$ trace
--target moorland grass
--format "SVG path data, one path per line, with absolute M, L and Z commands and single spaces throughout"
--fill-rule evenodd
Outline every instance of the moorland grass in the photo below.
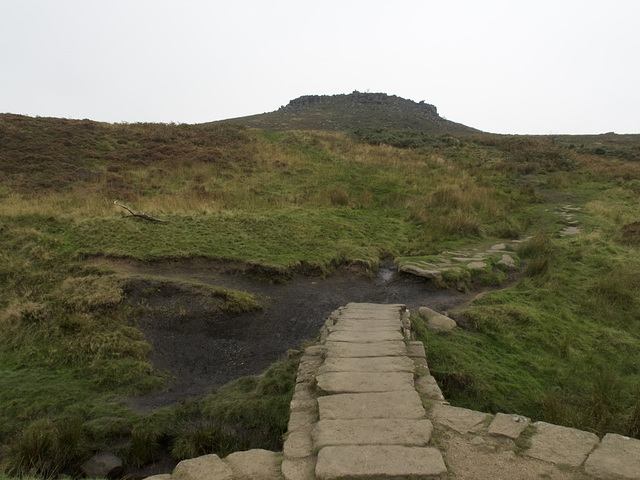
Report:
M 251 446 L 279 448 L 295 377 L 296 357 L 286 359 L 260 378 L 240 379 L 203 400 L 143 415 L 132 412 L 119 401 L 123 396 L 148 392 L 167 384 L 167 375 L 154 370 L 148 360 L 149 346 L 135 324 L 135 314 L 126 304 L 126 280 L 107 269 L 92 267 L 86 258 L 104 256 L 144 260 L 203 257 L 259 266 L 283 279 L 300 272 L 329 273 L 337 264 L 362 263 L 374 271 L 381 259 L 432 255 L 484 242 L 534 235 L 520 250 L 523 276 L 515 287 L 485 295 L 462 313 L 466 327 L 438 334 L 419 333 L 426 344 L 431 368 L 452 403 L 489 412 L 512 412 L 594 431 L 638 435 L 640 372 L 640 324 L 638 244 L 632 240 L 640 181 L 636 137 L 617 136 L 602 138 L 487 136 L 442 137 L 379 131 L 360 138 L 341 133 L 256 131 L 228 125 L 105 124 L 93 122 L 1 115 L 0 120 L 0 284 L 0 452 L 4 473 L 52 475 L 97 450 L 127 439 L 121 453 L 129 465 L 141 465 L 168 448 L 178 458 Z M 565 222 L 555 211 L 569 203 L 577 207 L 582 234 L 572 237 L 558 236 Z M 210 292 L 229 313 L 256 306 L 244 293 Z M 150 223 L 114 205 L 115 200 L 167 222 Z

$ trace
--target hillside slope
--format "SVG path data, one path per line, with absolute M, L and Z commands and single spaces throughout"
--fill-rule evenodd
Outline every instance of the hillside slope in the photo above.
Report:
M 480 131 L 445 119 L 438 114 L 435 106 L 422 102 L 417 102 L 382 93 L 363 93 L 355 91 L 350 94 L 328 95 L 307 95 L 291 100 L 288 104 L 273 112 L 224 120 L 229 123 L 240 124 L 250 127 L 271 130 L 309 130 L 342 131 L 365 128 L 406 129 L 413 129 L 434 134 L 453 134 L 480 133 Z

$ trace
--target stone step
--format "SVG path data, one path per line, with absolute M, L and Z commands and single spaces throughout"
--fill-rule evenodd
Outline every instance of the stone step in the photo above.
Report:
M 337 358 L 333 357 L 327 358 L 322 366 L 318 369 L 317 374 L 332 372 L 413 372 L 415 368 L 414 362 L 409 358 L 405 356 L 393 356 L 391 357 L 343 357 Z
M 342 331 L 363 331 L 362 320 L 355 320 L 353 321 L 349 320 L 333 325 L 328 326 L 327 328 L 329 332 Z M 401 325 L 397 322 L 367 322 L 366 327 L 366 331 L 401 331 Z
M 328 446 L 319 451 L 315 472 L 318 479 L 389 477 L 394 478 L 400 477 L 441 475 L 447 471 L 441 454 L 436 448 L 399 446 L 379 446 L 371 445 L 361 446 L 348 445 L 344 446 Z
M 391 445 L 395 444 L 400 445 L 425 446 L 429 443 L 433 429 L 431 421 L 427 419 L 413 420 L 380 419 L 356 419 L 352 420 L 320 420 L 313 429 L 312 434 L 315 449 L 331 445 Z
M 327 338 L 327 341 L 334 342 L 367 343 L 374 343 L 390 341 L 404 341 L 404 336 L 397 330 L 393 331 L 383 330 L 364 331 L 350 330 L 341 330 L 331 332 Z
M 335 357 L 374 357 L 397 356 L 405 356 L 407 353 L 406 347 L 403 341 L 391 341 L 362 344 L 343 342 L 326 342 L 327 349 L 326 354 L 328 358 Z
M 374 393 L 352 393 L 323 396 L 317 398 L 319 414 L 319 419 L 362 419 L 366 418 L 411 419 L 420 419 L 425 418 L 425 413 L 420 396 L 416 390 L 409 391 Z
M 350 393 L 384 392 L 405 391 L 415 391 L 414 380 L 414 374 L 411 372 L 387 372 L 383 373 L 361 372 L 329 372 L 317 376 L 317 386 L 324 392 L 329 394 Z

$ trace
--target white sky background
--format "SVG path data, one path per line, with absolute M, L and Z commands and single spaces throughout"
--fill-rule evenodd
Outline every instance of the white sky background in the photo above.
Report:
M 0 0 L 0 112 L 104 121 L 198 123 L 273 111 L 299 95 L 349 93 L 353 90 L 379 92 L 434 104 L 443 117 L 489 132 L 535 134 L 564 133 L 640 133 L 640 0 L 435 0 L 327 0 L 321 1 L 291 0 Z

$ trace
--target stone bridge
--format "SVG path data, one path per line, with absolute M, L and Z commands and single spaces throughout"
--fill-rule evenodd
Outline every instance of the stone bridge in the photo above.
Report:
M 333 313 L 323 326 L 319 343 L 306 349 L 300 364 L 288 429 L 282 453 L 255 450 L 235 453 L 223 460 L 211 455 L 181 462 L 170 476 L 175 479 L 244 479 L 284 480 L 345 479 L 431 479 L 435 478 L 506 479 L 549 478 L 560 479 L 599 478 L 640 479 L 640 440 L 607 433 L 602 440 L 592 433 L 541 422 L 531 423 L 528 418 L 513 414 L 488 414 L 451 406 L 445 401 L 436 382 L 429 372 L 423 344 L 413 340 L 409 313 L 403 305 L 349 304 Z M 434 428 L 443 439 L 433 439 Z

